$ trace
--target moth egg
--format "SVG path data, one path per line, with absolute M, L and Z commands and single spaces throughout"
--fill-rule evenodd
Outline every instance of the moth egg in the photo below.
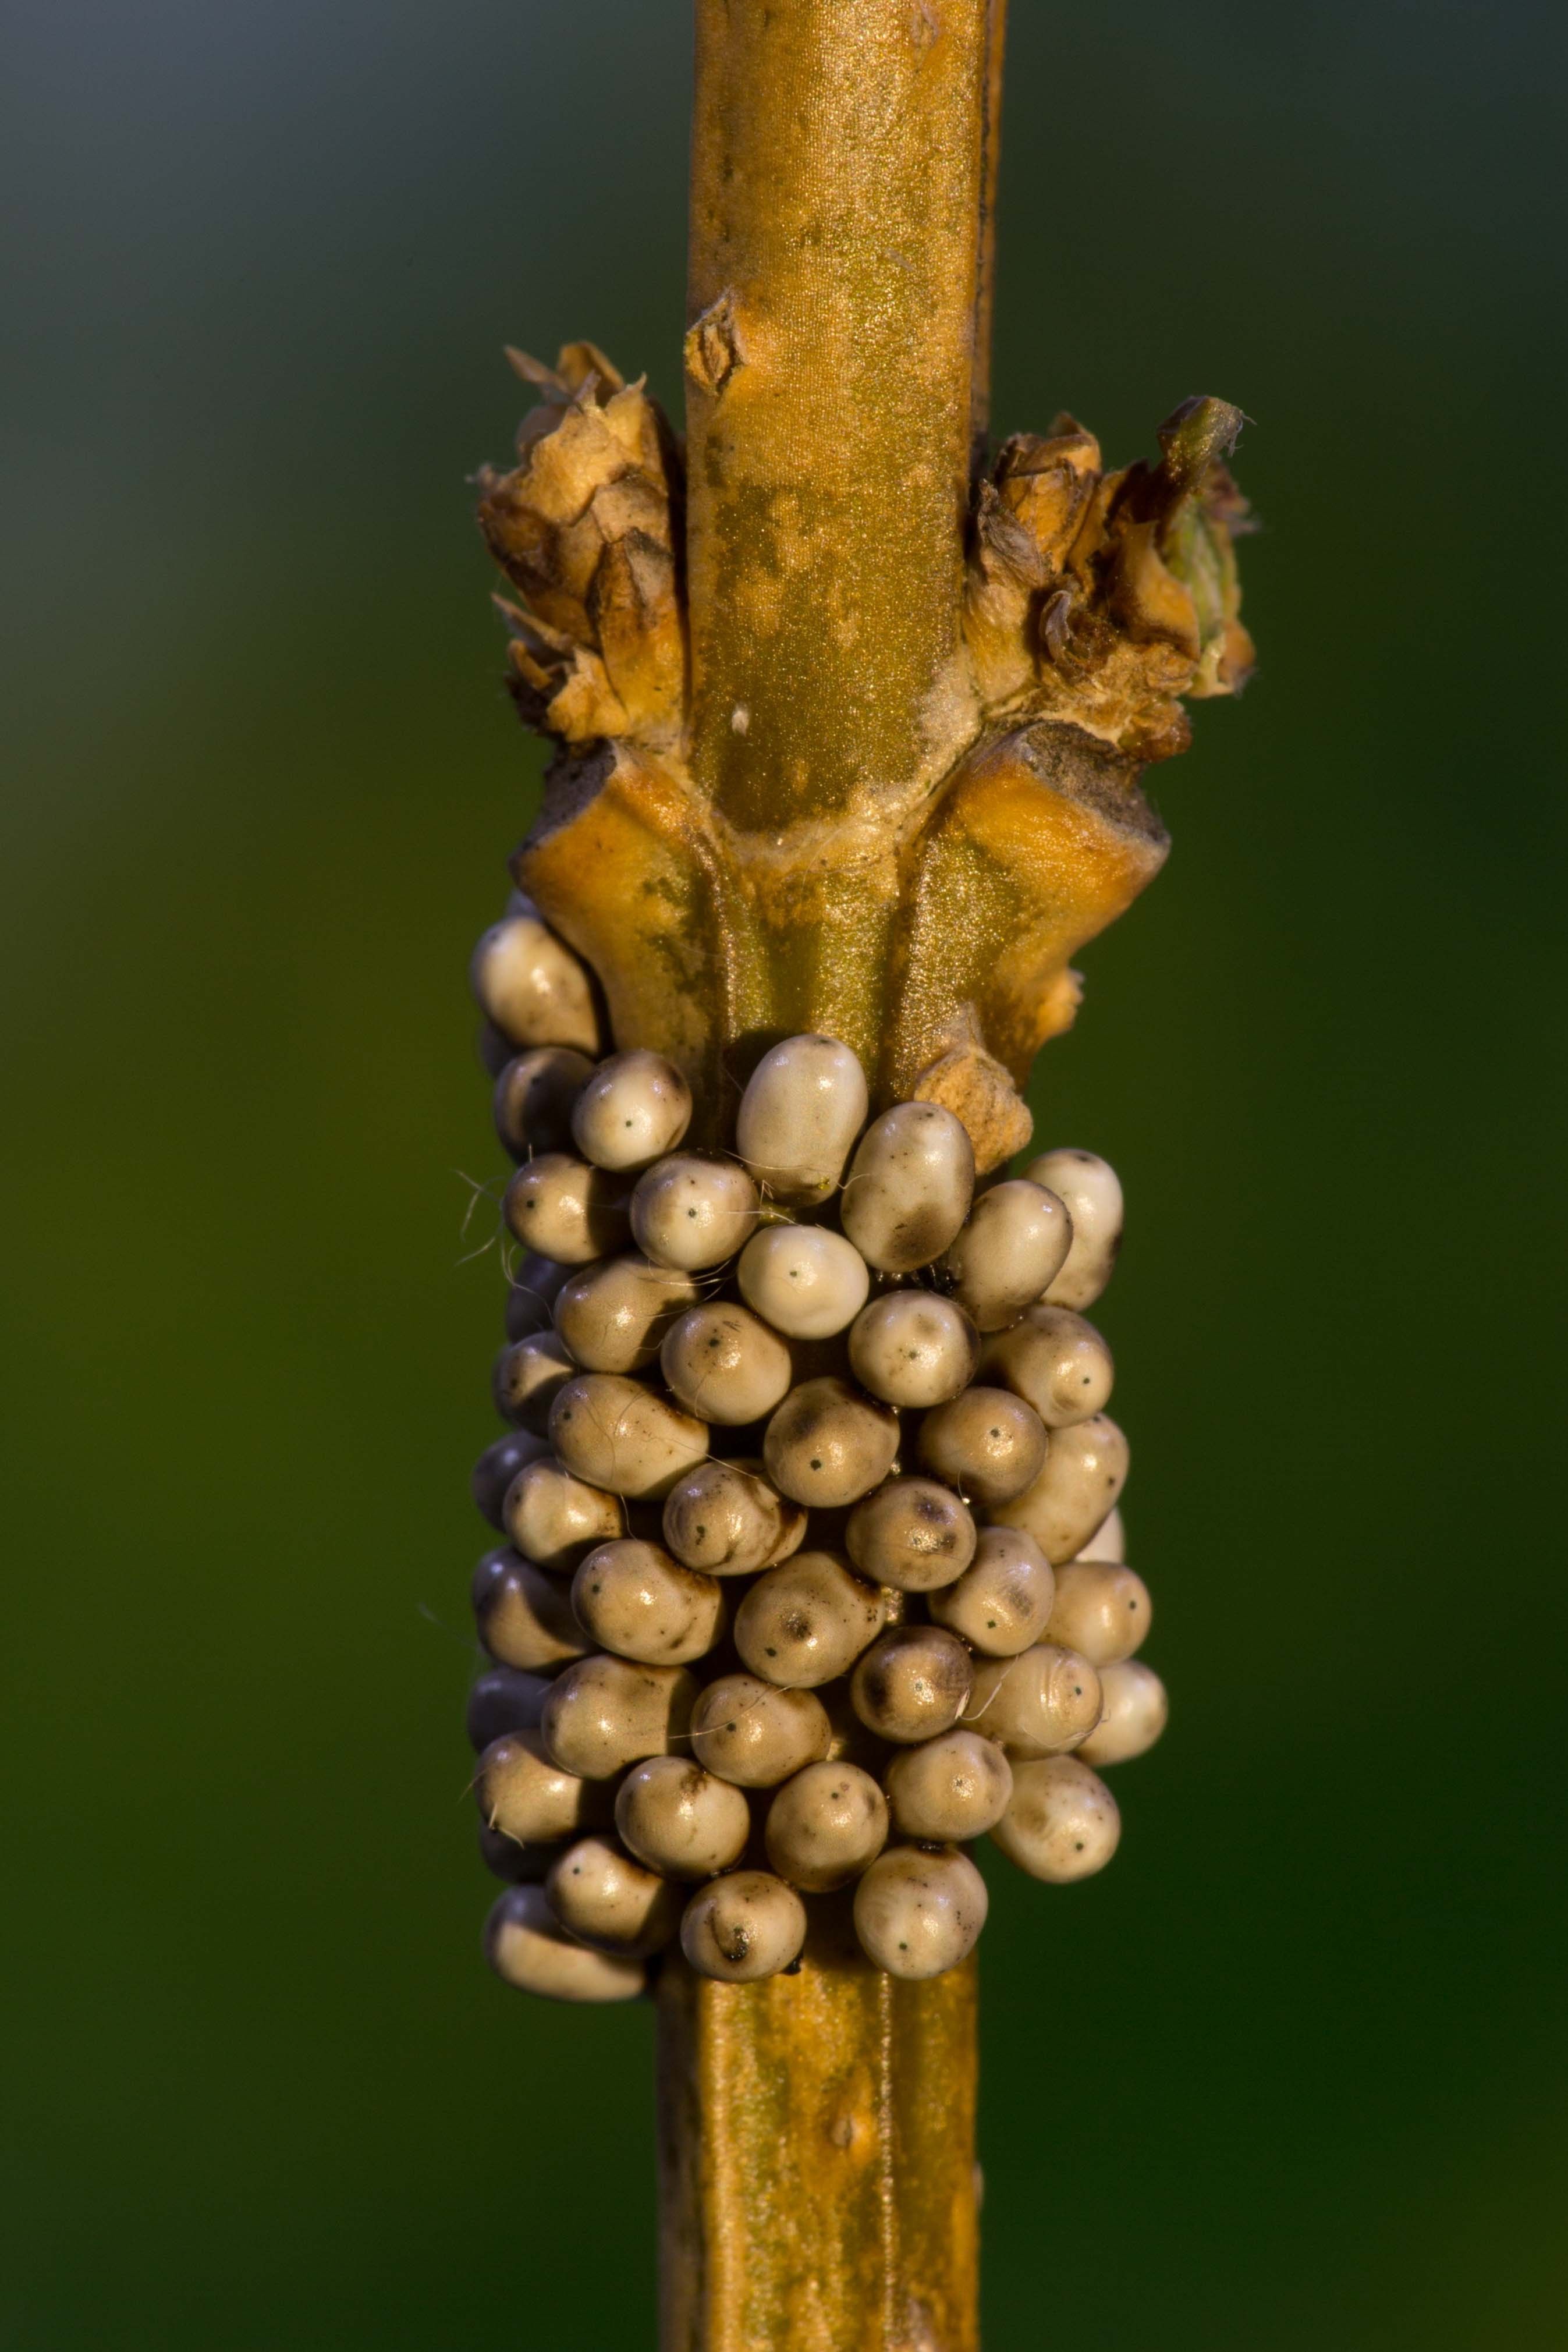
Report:
M 546 1433 L 550 1406 L 556 1392 L 577 1370 L 573 1359 L 554 1331 L 535 1333 L 508 1345 L 498 1355 L 492 1371 L 492 1395 L 500 1416 L 541 1436 Z
M 609 1798 L 604 1788 L 564 1770 L 549 1757 L 537 1730 L 503 1735 L 489 1744 L 478 1761 L 474 1787 L 481 1821 L 489 1828 L 521 1843 L 555 1843 L 610 1820 Z
M 1080 1752 L 1086 1761 L 1099 1769 L 1137 1758 L 1155 1744 L 1165 1727 L 1168 1717 L 1168 1697 L 1161 1678 L 1140 1659 L 1129 1658 L 1108 1664 L 1102 1674 L 1104 1697 L 1102 1716 L 1091 1737 L 1082 1743 Z
M 683 1901 L 675 1887 L 628 1853 L 611 1836 L 592 1836 L 578 1841 L 555 1861 L 545 1881 L 547 1898 L 566 1931 L 591 1948 L 620 1958 L 645 1958 L 671 1940 L 679 1929 Z
M 785 1337 L 820 1340 L 836 1335 L 851 1325 L 868 1296 L 869 1272 L 863 1256 L 845 1237 L 826 1228 L 780 1224 L 755 1233 L 742 1252 L 737 1271 L 741 1294 L 756 1314 Z
M 698 1761 L 719 1777 L 745 1787 L 773 1787 L 810 1763 L 825 1759 L 830 1740 L 829 1721 L 818 1699 L 808 1690 L 778 1688 L 748 1673 L 732 1673 L 720 1676 L 699 1694 L 691 1717 L 691 1746 Z
M 674 1149 L 685 1135 L 693 1108 L 690 1089 L 681 1072 L 660 1054 L 637 1050 L 611 1056 L 588 1075 L 577 1096 L 572 1113 L 571 1130 L 578 1152 L 601 1169 L 615 1172 L 641 1171 Z
M 1072 1238 L 1071 1220 L 1060 1198 L 1041 1184 L 1019 1178 L 997 1183 L 978 1196 L 968 1218 L 949 1248 L 944 1265 L 953 1279 L 953 1295 L 969 1312 L 980 1332 L 1002 1330 L 1043 1294 L 1067 1260 Z
M 477 1841 L 480 1862 L 492 1875 L 509 1885 L 542 1885 L 561 1849 L 558 1844 L 523 1844 L 479 1822 Z
M 568 1151 L 573 1144 L 573 1108 L 595 1066 L 585 1055 L 566 1046 L 541 1046 L 509 1059 L 498 1076 L 493 1096 L 493 1116 L 499 1139 L 513 1159 L 521 1161 L 536 1153 Z
M 1011 1328 L 994 1337 L 983 1352 L 984 1377 L 1005 1386 L 1031 1406 L 1049 1431 L 1085 1422 L 1102 1411 L 1111 1394 L 1114 1369 L 1110 1349 L 1094 1327 L 1071 1310 L 1037 1303 Z
M 763 1680 L 784 1687 L 815 1687 L 847 1672 L 880 1629 L 886 1612 L 880 1592 L 854 1575 L 845 1561 L 827 1550 L 804 1550 L 763 1574 L 744 1596 L 735 1619 L 734 1642 L 744 1664 Z
M 472 1597 L 479 1634 L 487 1651 L 498 1663 L 533 1673 L 583 1656 L 589 1647 L 573 1614 L 567 1588 L 519 1552 L 504 1548 L 487 1553 L 474 1574 Z
M 742 1789 L 710 1773 L 690 1758 L 671 1755 L 650 1758 L 634 1766 L 618 1787 L 614 1812 L 617 1830 L 627 1848 L 649 1867 L 677 1879 L 700 1879 L 731 1867 L 742 1854 L 751 1834 L 751 1810 Z
M 715 1424 L 741 1425 L 762 1419 L 773 1411 L 788 1391 L 793 1372 L 789 1350 L 773 1330 L 745 1307 L 726 1300 L 689 1308 L 667 1331 L 660 1348 L 660 1367 L 670 1391 L 689 1411 Z
M 755 1230 L 758 1210 L 756 1190 L 746 1171 L 731 1163 L 679 1153 L 659 1160 L 639 1178 L 630 1202 L 631 1229 L 641 1251 L 657 1264 L 692 1273 L 715 1266 L 733 1256 Z
M 484 1014 L 518 1046 L 567 1046 L 592 1056 L 600 1050 L 600 1024 L 587 969 L 567 946 L 535 916 L 521 912 L 504 919 L 481 935 L 469 969 L 474 993 Z
M 663 1531 L 667 1546 L 686 1565 L 719 1576 L 750 1574 L 797 1550 L 805 1534 L 807 1515 L 800 1507 L 782 1497 L 762 1473 L 762 1464 L 708 1459 L 679 1478 L 664 1501 Z
M 548 1442 L 529 1433 L 513 1430 L 492 1442 L 479 1456 L 471 1474 L 470 1487 L 475 1504 L 481 1515 L 499 1530 L 505 1528 L 504 1509 L 509 1491 L 523 1468 L 532 1462 L 548 1456 Z
M 810 1204 L 825 1200 L 837 1184 L 849 1151 L 869 1108 L 867 1084 L 859 1061 L 849 1048 L 824 1035 L 802 1034 L 785 1040 L 763 1055 L 744 1089 L 737 1118 L 737 1150 L 747 1169 L 770 1196 L 789 1203 Z
M 1057 1582 L 1050 1565 L 1034 1540 L 1020 1529 L 988 1525 L 980 1532 L 974 1561 L 955 1582 L 931 1594 L 928 1605 L 933 1621 L 958 1635 L 983 1655 L 1011 1656 L 1025 1651 L 1045 1636 L 1051 1618 Z
M 889 1766 L 884 1779 L 892 1821 L 900 1836 L 922 1842 L 963 1843 L 984 1834 L 1001 1818 L 1012 1791 L 1014 1774 L 1004 1749 L 994 1742 L 966 1729 L 955 1728 L 937 1738 L 900 1749 Z
M 930 1591 L 953 1582 L 969 1565 L 977 1545 L 975 1523 L 966 1505 L 947 1486 L 932 1479 L 898 1475 L 856 1504 L 847 1523 L 846 1546 L 853 1561 L 873 1581 L 908 1591 Z
M 1047 1631 L 1047 1638 L 1077 1649 L 1100 1669 L 1131 1656 L 1145 1638 L 1152 1621 L 1152 1603 L 1142 1579 L 1123 1563 L 1076 1560 L 1063 1564 L 1057 1572 L 1054 1605 Z
M 1047 1884 L 1066 1885 L 1093 1874 L 1110 1862 L 1120 1840 L 1120 1811 L 1110 1790 L 1079 1755 L 1021 1762 L 1015 1768 L 1013 1794 L 1006 1809 L 990 1834 L 1000 1851 L 1028 1874 Z
M 848 1505 L 881 1484 L 894 1465 L 900 1438 L 896 1413 L 840 1380 L 829 1377 L 805 1381 L 791 1391 L 773 1413 L 763 1438 L 763 1456 L 772 1483 L 787 1497 L 810 1507 L 831 1508 Z
M 848 1346 L 851 1367 L 857 1379 L 872 1395 L 895 1407 L 922 1410 L 954 1399 L 973 1377 L 979 1359 L 979 1338 L 973 1322 L 960 1305 L 925 1290 L 903 1290 L 888 1293 L 863 1308 L 851 1328 Z
M 519 1168 L 507 1187 L 502 1212 L 510 1230 L 525 1247 L 564 1265 L 580 1265 L 613 1252 L 624 1243 L 626 1227 L 626 1202 L 616 1181 L 590 1164 L 563 1152 L 540 1154 Z
M 879 1738 L 899 1744 L 928 1739 L 952 1728 L 969 1702 L 973 1673 L 973 1661 L 963 1643 L 943 1628 L 906 1623 L 885 1630 L 860 1658 L 851 1682 L 851 1701 L 862 1723 Z
M 479 1675 L 470 1687 L 467 1705 L 466 1729 L 470 1745 L 478 1751 L 507 1733 L 535 1729 L 540 1722 L 543 1702 L 552 1685 L 541 1673 L 493 1665 Z
M 854 1901 L 854 1925 L 862 1948 L 874 1966 L 900 1979 L 924 1979 L 942 1973 L 966 1958 L 978 1939 L 987 1914 L 988 1897 L 984 1880 L 969 1858 L 955 1849 L 902 1845 L 888 1848 L 858 1882 Z
M 1044 1292 L 1046 1303 L 1080 1311 L 1101 1295 L 1113 1271 L 1122 1234 L 1123 1202 L 1121 1186 L 1112 1167 L 1096 1155 L 1084 1150 L 1062 1148 L 1048 1151 L 1029 1163 L 1025 1177 L 1056 1192 L 1066 1205 L 1072 1223 L 1072 1244 L 1063 1265 Z
M 872 1123 L 855 1152 L 839 1212 L 844 1231 L 870 1265 L 888 1273 L 910 1273 L 939 1259 L 954 1240 L 969 1212 L 975 1177 L 973 1147 L 963 1123 L 944 1107 L 928 1101 L 898 1104 Z
M 552 1329 L 554 1303 L 574 1269 L 533 1252 L 526 1252 L 509 1275 L 504 1317 L 507 1339 L 513 1341 Z
M 924 1465 L 972 1500 L 990 1508 L 1006 1503 L 1035 1484 L 1047 1461 L 1047 1436 L 1035 1411 L 1008 1391 L 978 1384 L 928 1413 L 920 1431 L 920 1454 Z
M 636 1999 L 645 1989 L 647 1975 L 643 1962 L 614 1958 L 596 1952 L 568 1937 L 552 1911 L 542 1885 L 510 1887 L 492 1907 L 485 1927 L 486 1958 L 497 1975 L 513 1988 L 552 1999 L 591 2004 Z
M 525 1464 L 509 1488 L 503 1507 L 503 1524 L 519 1553 L 557 1575 L 569 1575 L 587 1550 L 624 1531 L 623 1507 L 615 1496 L 574 1475 L 549 1452 Z
M 1081 1654 L 1054 1643 L 1037 1643 L 1016 1657 L 977 1661 L 973 1691 L 963 1713 L 964 1725 L 1002 1744 L 1013 1763 L 1082 1748 L 1101 1717 L 1102 1689 L 1100 1673 Z
M 768 1860 L 779 1876 L 805 1892 L 825 1893 L 846 1885 L 868 1868 L 886 1843 L 889 1829 L 888 1801 L 871 1775 L 848 1762 L 823 1761 L 805 1767 L 780 1788 L 770 1807 L 763 1832 Z
M 639 1255 L 626 1254 L 595 1262 L 568 1275 L 554 1300 L 554 1327 L 576 1364 L 585 1370 L 626 1374 L 645 1369 L 656 1360 L 666 1330 L 700 1295 L 692 1276 L 657 1265 Z
M 708 1454 L 708 1428 L 630 1377 L 603 1373 L 580 1373 L 555 1392 L 550 1410 L 549 1436 L 557 1455 L 569 1473 L 611 1494 L 632 1498 L 663 1497 L 685 1472 Z
M 1053 1432 L 1042 1471 L 1025 1491 L 992 1506 L 992 1517 L 999 1523 L 1019 1527 L 1033 1537 L 1053 1564 L 1063 1563 L 1079 1554 L 1117 1502 L 1127 1474 L 1130 1454 L 1123 1432 L 1105 1414 L 1097 1414 L 1089 1421 Z
M 726 1607 L 717 1580 L 689 1569 L 657 1544 L 626 1537 L 597 1547 L 578 1565 L 572 1586 L 572 1608 L 578 1622 L 599 1648 L 628 1659 L 666 1665 L 689 1663 L 708 1654 L 722 1629 Z
M 546 1753 L 564 1769 L 586 1780 L 606 1780 L 646 1757 L 668 1753 L 687 1734 L 697 1686 L 691 1675 L 681 1667 L 652 1665 L 596 1654 L 567 1667 L 553 1685 L 543 1709 L 540 1733 Z
M 689 1965 L 700 1974 L 730 1982 L 756 1982 L 793 1965 L 806 1938 L 806 1914 L 798 1894 L 771 1873 L 745 1869 L 717 1878 L 693 1895 L 687 1906 L 680 1927 L 681 1948 Z

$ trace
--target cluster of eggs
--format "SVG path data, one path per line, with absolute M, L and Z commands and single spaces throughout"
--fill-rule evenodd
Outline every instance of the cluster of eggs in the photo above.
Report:
M 873 1119 L 857 1056 L 835 1039 L 800 1034 L 765 1053 L 742 1093 L 730 1152 L 683 1151 L 693 1101 L 678 1068 L 647 1050 L 607 1055 L 588 972 L 521 898 L 474 958 L 500 1137 L 518 1164 L 504 1198 L 505 1223 L 521 1247 L 493 1389 L 507 1430 L 476 1465 L 475 1499 L 506 1541 L 479 1563 L 472 1597 L 488 1666 L 468 1706 L 485 1860 L 509 1885 L 490 1913 L 486 1948 L 500 1975 L 525 1990 L 583 2001 L 636 1996 L 656 1955 L 676 1940 L 697 1971 L 742 1982 L 797 1966 L 808 1927 L 805 1898 L 852 1888 L 854 1931 L 874 1965 L 905 1979 L 937 1975 L 970 1952 L 986 1917 L 987 1887 L 965 1847 L 983 1834 L 1037 1879 L 1065 1884 L 1101 1868 L 1117 1846 L 1121 1817 L 1099 1769 L 1142 1753 L 1164 1726 L 1163 1686 L 1135 1654 L 1150 1622 L 1147 1589 L 1125 1561 L 1118 1504 L 1128 1446 L 1108 1414 L 1111 1355 L 1083 1313 L 1110 1278 L 1122 1223 L 1118 1179 L 1095 1154 L 1060 1149 L 977 1191 L 968 1132 L 941 1104 L 901 1101 Z

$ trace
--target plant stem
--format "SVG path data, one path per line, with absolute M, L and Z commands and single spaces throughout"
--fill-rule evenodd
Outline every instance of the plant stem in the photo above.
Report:
M 699 0 L 689 267 L 688 571 L 692 668 L 691 776 L 721 826 L 761 936 L 756 997 L 731 1009 L 731 1035 L 813 1028 L 851 1039 L 874 1066 L 902 896 L 898 836 L 977 731 L 960 624 L 974 444 L 984 429 L 1002 0 Z M 929 1983 L 894 1983 L 864 1961 L 838 1904 L 814 1935 L 798 1974 L 744 1988 L 700 1979 L 675 1960 L 660 1991 L 663 2346 L 679 2352 L 973 2352 L 976 2343 L 975 1986 L 973 1964 Z
M 986 78 L 985 0 L 944 0 L 942 17 L 906 0 L 810 0 L 789 7 L 699 0 L 689 274 L 689 569 L 694 679 L 691 769 L 730 822 L 749 833 L 845 814 L 872 790 L 945 769 L 963 740 L 942 725 L 957 670 L 963 523 L 968 502 Z
M 873 1970 L 856 1947 L 845 1901 L 814 1906 L 814 1927 L 799 1973 L 745 1987 L 698 1979 L 678 1958 L 667 1967 L 659 1989 L 661 2345 L 667 2352 L 976 2352 L 978 2235 L 974 2156 L 976 1978 L 973 1959 L 930 1982 L 902 1983 Z
M 773 1031 L 821 1027 L 874 1057 L 890 978 L 890 936 L 902 896 L 895 845 L 977 729 L 973 685 L 961 640 L 963 564 L 975 415 L 984 407 L 987 205 L 995 140 L 987 129 L 995 11 L 983 0 L 807 0 L 787 8 L 699 0 L 691 202 L 688 356 L 689 583 L 692 659 L 691 776 L 724 826 L 763 940 L 763 980 L 740 1020 Z

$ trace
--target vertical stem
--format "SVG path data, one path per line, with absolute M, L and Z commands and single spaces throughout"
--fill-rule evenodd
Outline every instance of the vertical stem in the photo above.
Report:
M 942 697 L 957 695 L 959 590 L 968 488 L 989 46 L 986 0 L 698 0 L 689 278 L 689 571 L 694 667 L 693 771 L 734 824 L 752 830 L 849 809 L 866 793 L 924 772 L 949 742 Z
M 830 1029 L 872 1058 L 886 1019 L 887 971 L 900 882 L 889 852 L 908 815 L 973 735 L 977 709 L 958 624 L 970 470 L 991 40 L 986 0 L 698 0 L 688 332 L 689 568 L 692 661 L 691 773 L 729 829 L 766 945 L 767 980 L 747 1013 L 757 1030 Z
M 667 1967 L 659 1988 L 662 2332 L 663 2352 L 975 2352 L 977 2342 L 977 2225 L 974 2185 L 975 1975 L 973 1960 L 929 1983 L 901 1983 L 871 1969 L 857 1951 L 845 1902 L 816 1921 L 801 1972 L 747 1987 L 698 1979 L 677 1959 Z
M 1002 0 L 698 0 L 688 341 L 688 569 L 693 668 L 690 772 L 724 828 L 763 942 L 764 982 L 733 1024 L 832 1030 L 875 1061 L 900 894 L 897 833 L 974 734 L 977 710 L 960 638 L 960 603 L 974 438 L 985 429 Z M 659 1990 L 664 2352 L 974 2352 L 978 2341 L 974 2172 L 975 2008 L 973 1964 L 927 1983 L 897 1983 L 871 1969 L 854 1944 L 847 1900 L 824 1906 L 798 1973 L 752 1987 L 715 1984 L 671 1961 Z

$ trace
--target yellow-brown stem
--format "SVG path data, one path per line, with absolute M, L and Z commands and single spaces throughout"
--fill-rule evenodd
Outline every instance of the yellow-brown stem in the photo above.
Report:
M 986 0 L 699 0 L 689 276 L 688 394 L 689 567 L 693 664 L 692 772 L 737 830 L 774 834 L 805 819 L 837 819 L 946 769 L 969 732 L 973 702 L 961 654 L 959 603 L 967 501 L 989 59 Z
M 814 1906 L 817 1915 L 801 1972 L 747 1987 L 700 1979 L 679 1958 L 666 1969 L 658 1991 L 663 2352 L 976 2352 L 977 2241 L 974 2153 L 975 1962 L 926 1983 L 901 1983 L 872 1970 L 858 1954 L 843 1898 Z
M 1001 0 L 698 0 L 688 352 L 688 583 L 693 690 L 688 761 L 729 876 L 727 1037 L 816 1028 L 847 1038 L 877 1069 L 908 877 L 903 855 L 924 804 L 974 738 L 979 715 L 961 628 L 973 433 L 984 409 Z M 827 1906 L 796 1975 L 750 1987 L 711 1983 L 673 1965 L 660 1990 L 663 2352 L 973 2352 L 977 2342 L 973 1964 L 927 1984 L 894 1984 L 860 1957 L 841 1903 Z

